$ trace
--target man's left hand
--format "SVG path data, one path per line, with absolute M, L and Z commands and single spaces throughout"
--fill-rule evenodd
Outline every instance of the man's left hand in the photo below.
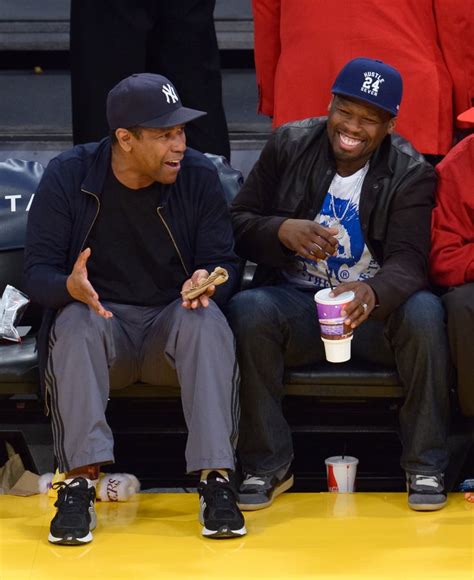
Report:
M 213 285 L 207 288 L 204 293 L 193 300 L 183 300 L 182 306 L 187 309 L 196 309 L 203 306 L 205 308 L 209 306 L 209 298 L 215 293 L 215 286 Z M 191 278 L 185 281 L 182 287 L 182 291 L 188 290 L 197 285 L 208 278 L 209 274 L 207 270 L 201 269 L 195 271 L 191 277 Z
M 337 285 L 332 293 L 336 296 L 347 291 L 353 291 L 355 295 L 354 299 L 341 311 L 341 315 L 347 317 L 343 323 L 354 329 L 366 320 L 376 305 L 376 295 L 370 286 L 363 282 L 348 282 Z

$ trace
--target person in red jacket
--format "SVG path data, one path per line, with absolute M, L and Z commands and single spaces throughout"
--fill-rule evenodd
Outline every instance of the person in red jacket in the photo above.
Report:
M 474 0 L 386 0 L 382 2 L 374 0 L 297 0 L 253 0 L 255 31 L 255 59 L 259 99 L 259 112 L 273 118 L 273 126 L 277 127 L 287 122 L 327 114 L 329 95 L 332 82 L 338 70 L 350 59 L 359 56 L 376 58 L 390 63 L 400 71 L 404 80 L 404 104 L 397 121 L 397 131 L 424 154 L 445 155 L 452 146 L 454 121 L 453 100 L 458 114 L 471 106 L 473 73 L 468 56 L 474 49 L 473 18 Z
M 436 168 L 439 178 L 437 197 L 437 205 L 432 214 L 432 246 L 430 260 L 432 282 L 448 289 L 443 298 L 448 317 L 448 329 L 451 351 L 458 374 L 458 392 L 462 413 L 467 416 L 474 416 L 474 388 L 473 376 L 474 368 L 472 363 L 474 355 L 474 134 L 471 134 L 456 145 Z M 459 117 L 461 122 L 474 124 L 474 107 Z
M 453 104 L 455 120 L 455 126 L 459 129 L 469 129 L 469 122 L 462 121 L 461 114 L 474 104 L 474 0 L 434 0 L 434 11 L 437 25 L 439 46 L 453 82 Z

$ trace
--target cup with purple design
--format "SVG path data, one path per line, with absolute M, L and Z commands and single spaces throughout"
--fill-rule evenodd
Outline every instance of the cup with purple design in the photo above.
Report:
M 344 323 L 345 317 L 341 317 L 341 312 L 355 297 L 354 292 L 350 291 L 345 292 L 337 296 L 330 296 L 332 288 L 326 288 L 317 292 L 314 297 L 316 303 L 321 332 L 321 337 L 324 343 L 325 348 L 326 358 L 329 362 L 344 362 L 350 360 L 351 354 L 351 342 L 353 335 L 353 330 Z

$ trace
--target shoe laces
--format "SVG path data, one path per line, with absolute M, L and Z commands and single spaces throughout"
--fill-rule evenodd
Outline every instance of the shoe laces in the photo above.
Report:
M 81 513 L 89 508 L 90 502 L 95 499 L 95 489 L 92 487 L 88 487 L 87 481 L 83 478 L 75 478 L 70 482 L 60 481 L 53 484 L 52 488 L 58 491 L 58 498 L 54 505 L 59 508 L 64 512 L 73 513 Z M 81 482 L 84 481 L 87 487 Z
M 229 482 L 222 478 L 222 480 L 218 479 L 210 480 L 201 483 L 200 491 L 207 505 L 219 509 L 233 509 L 237 501 L 236 496 Z
M 415 474 L 410 474 L 407 484 L 409 493 L 438 494 L 445 494 L 444 487 L 444 475 L 442 474 L 431 475 Z
M 245 477 L 242 483 L 242 485 L 259 485 L 264 486 L 267 482 L 265 477 L 264 476 L 260 476 L 249 474 L 245 474 Z
M 432 487 L 436 488 L 440 485 L 440 481 L 438 477 L 439 476 L 434 476 L 422 475 L 416 474 L 418 475 L 414 475 L 414 482 L 416 485 L 420 485 Z

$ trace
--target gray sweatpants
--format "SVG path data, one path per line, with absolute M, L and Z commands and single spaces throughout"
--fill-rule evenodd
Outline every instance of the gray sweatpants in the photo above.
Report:
M 208 308 L 184 310 L 179 299 L 165 307 L 146 307 L 103 303 L 115 316 L 106 320 L 96 314 L 85 304 L 78 302 L 71 303 L 59 312 L 51 329 L 46 384 L 51 413 L 56 459 L 62 472 L 89 464 L 113 462 L 113 436 L 105 417 L 110 388 L 122 388 L 137 381 L 155 385 L 179 383 L 184 414 L 188 430 L 186 460 L 188 472 L 211 468 L 224 468 L 233 469 L 239 416 L 238 388 L 240 380 L 235 355 L 234 338 L 225 318 L 216 304 L 211 301 Z

